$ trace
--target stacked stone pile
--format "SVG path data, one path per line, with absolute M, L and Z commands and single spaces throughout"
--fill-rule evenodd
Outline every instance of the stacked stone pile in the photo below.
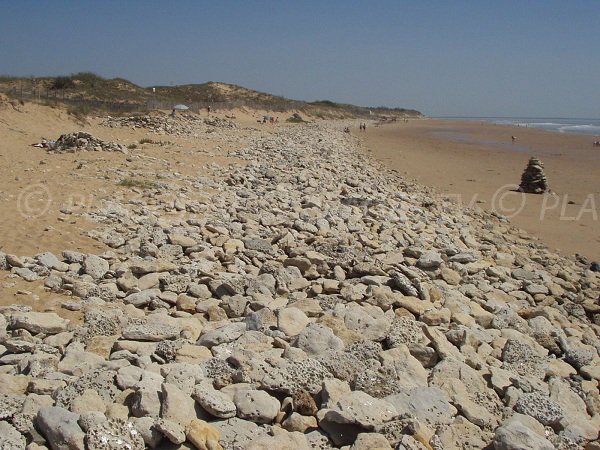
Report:
M 543 169 L 543 165 L 539 159 L 534 157 L 531 157 L 525 170 L 521 178 L 521 182 L 518 189 L 522 192 L 529 193 L 539 194 L 549 191 L 548 183 Z
M 49 152 L 60 153 L 71 153 L 83 151 L 115 151 L 125 153 L 127 153 L 127 149 L 123 145 L 111 142 L 107 142 L 97 138 L 86 132 L 79 131 L 77 132 L 61 135 L 56 141 L 45 146 Z
M 83 314 L 81 327 L 52 312 L 36 312 L 19 304 L 0 309 L 0 448 L 52 448 L 127 449 L 159 448 L 236 449 L 288 448 L 510 449 L 597 448 L 600 425 L 600 338 L 599 275 L 577 261 L 551 253 L 502 220 L 478 210 L 461 210 L 457 205 L 360 157 L 352 136 L 315 125 L 282 128 L 268 138 L 255 138 L 234 154 L 248 164 L 221 169 L 207 201 L 187 188 L 178 210 L 188 215 L 169 215 L 175 204 L 152 192 L 133 203 L 108 202 L 89 217 L 105 226 L 96 234 L 113 248 L 100 255 L 66 251 L 60 256 L 48 253 L 25 257 L 0 253 L 0 268 L 27 280 L 42 280 L 47 289 L 64 296 L 63 307 Z

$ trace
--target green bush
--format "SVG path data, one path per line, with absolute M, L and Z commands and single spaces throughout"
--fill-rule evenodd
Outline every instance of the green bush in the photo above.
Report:
M 75 84 L 72 78 L 67 76 L 57 76 L 53 81 L 51 87 L 50 85 L 50 89 L 55 90 L 61 90 L 71 88 L 75 86 Z
M 286 120 L 286 122 L 293 123 L 304 123 L 305 121 L 298 113 L 294 113 L 291 117 Z
M 162 186 L 159 184 L 151 181 L 145 180 L 141 180 L 129 178 L 126 178 L 121 180 L 118 184 L 120 186 L 133 188 L 134 187 L 145 189 L 160 189 Z

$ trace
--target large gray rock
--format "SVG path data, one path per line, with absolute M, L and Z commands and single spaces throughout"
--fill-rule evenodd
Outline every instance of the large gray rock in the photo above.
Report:
M 431 387 L 418 387 L 405 391 L 386 397 L 385 400 L 392 404 L 400 415 L 407 414 L 435 428 L 440 425 L 448 425 L 452 423 L 457 412 L 456 408 L 449 403 L 441 390 Z
M 26 446 L 26 442 L 25 438 L 17 429 L 7 422 L 3 421 L 0 421 L 0 449 L 7 450 L 24 450 Z
M 373 429 L 375 425 L 378 425 L 393 419 L 398 413 L 395 407 L 389 401 L 374 398 L 367 394 L 361 391 L 352 391 L 350 394 L 340 399 L 330 410 L 326 412 L 322 420 L 342 424 L 352 424 L 357 425 L 366 429 Z
M 181 331 L 181 326 L 173 322 L 167 323 L 149 318 L 144 321 L 130 324 L 124 329 L 122 334 L 125 339 L 156 342 L 178 338 Z
M 496 429 L 493 442 L 494 450 L 551 450 L 555 449 L 554 445 L 543 436 L 539 434 L 535 431 L 528 427 L 521 421 L 511 418 Z
M 340 350 L 344 348 L 344 344 L 342 340 L 334 334 L 330 328 L 320 324 L 315 324 L 313 323 L 304 328 L 297 338 L 296 345 L 310 355 L 317 355 L 330 350 Z
M 293 307 L 290 307 L 279 310 L 277 316 L 277 327 L 287 335 L 285 336 L 296 336 L 309 324 L 310 320 L 304 312 L 297 308 Z
M 560 405 L 546 396 L 539 392 L 534 392 L 530 393 L 525 393 L 520 396 L 515 405 L 515 410 L 520 413 L 533 417 L 544 425 L 556 425 L 564 415 L 564 412 Z
M 204 334 L 198 339 L 197 344 L 210 348 L 214 346 L 235 341 L 237 339 L 246 331 L 246 324 L 241 322 L 236 323 L 232 323 L 208 332 Z
M 88 254 L 85 259 L 83 263 L 83 268 L 84 272 L 90 276 L 95 279 L 99 279 L 103 278 L 108 271 L 110 267 L 108 262 L 104 259 L 92 254 Z
M 54 268 L 62 266 L 62 262 L 58 260 L 58 259 L 53 253 L 49 252 L 44 252 L 44 253 L 37 255 L 36 258 L 41 265 L 50 269 L 54 269 Z
M 84 448 L 84 439 L 85 435 L 78 423 L 79 415 L 60 407 L 49 406 L 41 408 L 37 415 L 37 423 L 40 430 L 48 442 L 52 450 L 79 450 Z
M 278 413 L 280 408 L 280 404 L 278 400 L 271 396 L 267 392 L 260 390 L 245 390 L 236 392 L 234 396 L 233 401 L 237 409 L 237 417 L 259 423 L 270 423 L 274 420 Z
M 175 386 L 168 383 L 163 383 L 161 393 L 161 418 L 172 421 L 179 424 L 184 428 L 188 426 L 192 419 L 197 418 L 194 399 L 190 397 L 187 393 Z
M 236 406 L 229 396 L 213 388 L 211 380 L 207 380 L 196 385 L 193 394 L 193 396 L 200 406 L 212 415 L 216 417 L 224 419 L 234 417 L 236 414 Z
M 55 313 L 47 312 L 28 312 L 24 313 L 20 312 L 15 312 L 10 315 L 10 329 L 24 329 L 34 334 L 42 333 L 47 334 L 55 334 L 67 331 L 70 321 L 62 318 Z

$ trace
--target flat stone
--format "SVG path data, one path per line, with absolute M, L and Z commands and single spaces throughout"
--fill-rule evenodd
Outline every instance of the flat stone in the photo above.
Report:
M 275 418 L 279 411 L 280 405 L 278 400 L 271 396 L 267 392 L 260 390 L 247 390 L 235 393 L 233 401 L 237 409 L 237 413 L 238 417 L 258 423 L 271 423 Z
M 60 407 L 49 406 L 41 408 L 37 415 L 37 423 L 42 433 L 46 438 L 53 450 L 66 450 L 81 449 L 85 448 L 84 441 L 85 434 L 78 424 L 79 415 Z
M 390 402 L 383 400 L 374 398 L 367 394 L 361 391 L 352 391 L 349 395 L 339 400 L 325 415 L 323 419 L 324 420 L 341 424 L 353 424 L 358 425 L 366 429 L 372 429 L 375 425 L 384 423 L 394 418 L 398 413 L 396 409 Z
M 207 412 L 216 417 L 224 419 L 234 417 L 236 414 L 236 406 L 229 396 L 213 388 L 211 380 L 207 380 L 196 385 L 194 389 L 193 396 L 194 398 Z
M 311 322 L 304 312 L 297 308 L 293 307 L 283 308 L 277 312 L 277 327 L 287 335 L 285 336 L 296 336 Z
M 25 313 L 15 312 L 10 315 L 9 327 L 13 329 L 24 329 L 34 334 L 42 333 L 47 334 L 56 334 L 67 331 L 70 321 L 62 318 L 55 313 L 47 312 L 29 312 Z
M 344 345 L 343 341 L 333 333 L 330 327 L 315 323 L 307 325 L 298 336 L 296 345 L 310 355 L 316 355 L 331 350 L 339 350 L 343 349 Z
M 103 278 L 109 269 L 109 263 L 104 259 L 92 254 L 88 254 L 85 259 L 83 263 L 83 269 L 85 273 L 89 275 L 96 280 Z

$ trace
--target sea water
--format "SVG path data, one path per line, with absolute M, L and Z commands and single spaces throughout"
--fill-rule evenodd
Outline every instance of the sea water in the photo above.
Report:
M 534 118 L 512 117 L 438 117 L 445 119 L 481 121 L 501 125 L 510 125 L 522 127 L 542 129 L 544 130 L 565 133 L 570 133 L 583 134 L 595 136 L 600 136 L 600 119 L 578 118 Z

